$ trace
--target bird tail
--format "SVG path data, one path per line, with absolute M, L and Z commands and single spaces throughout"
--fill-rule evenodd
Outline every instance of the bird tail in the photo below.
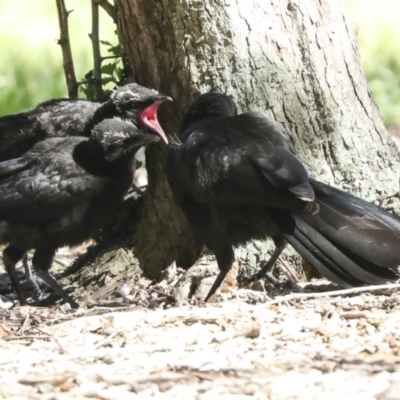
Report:
M 310 180 L 316 196 L 316 200 L 320 207 L 319 213 L 312 215 L 308 213 L 294 213 L 295 226 L 293 231 L 289 234 L 284 234 L 286 239 L 304 259 L 311 263 L 326 278 L 344 287 L 351 287 L 366 284 L 381 284 L 399 279 L 400 263 L 400 219 L 384 210 L 350 194 L 316 181 Z

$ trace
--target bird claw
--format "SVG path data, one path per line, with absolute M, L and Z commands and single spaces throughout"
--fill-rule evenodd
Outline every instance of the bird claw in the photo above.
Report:
M 253 282 L 255 282 L 263 278 L 264 277 L 274 286 L 280 283 L 280 281 L 272 275 L 273 274 L 269 272 L 265 274 L 254 273 L 256 274 L 248 275 L 242 275 L 238 277 L 238 282 L 242 285 L 247 285 Z
M 76 309 L 80 307 L 79 306 L 71 297 L 67 295 L 70 299 L 68 300 L 64 297 L 63 297 L 58 293 L 53 293 L 46 297 L 44 297 L 44 293 L 42 291 L 42 295 L 41 298 L 35 300 L 33 304 L 34 306 L 39 307 L 47 307 L 54 304 L 57 301 L 61 298 L 64 300 L 64 304 L 69 304 L 72 309 Z
M 45 293 L 41 290 L 38 287 L 37 290 L 35 289 L 32 294 L 32 298 L 34 302 L 34 303 L 43 301 L 45 298 Z

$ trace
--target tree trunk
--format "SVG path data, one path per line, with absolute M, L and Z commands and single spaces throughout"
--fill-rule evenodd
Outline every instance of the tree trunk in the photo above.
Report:
M 400 214 L 399 189 L 400 158 L 396 148 L 386 131 L 378 110 L 372 99 L 360 62 L 354 24 L 347 18 L 344 1 L 324 2 L 312 0 L 116 0 L 117 21 L 124 40 L 125 48 L 137 82 L 172 96 L 175 102 L 164 107 L 161 122 L 169 134 L 174 134 L 185 111 L 197 94 L 212 90 L 232 95 L 241 111 L 256 110 L 263 111 L 272 119 L 280 123 L 291 138 L 297 154 L 315 178 L 346 190 Z M 183 266 L 190 265 L 198 255 L 199 247 L 190 228 L 171 197 L 163 167 L 166 147 L 152 146 L 147 155 L 149 182 L 142 218 L 132 244 L 144 270 L 153 277 L 175 259 Z M 244 263 L 253 266 L 266 257 L 266 246 L 258 241 L 238 250 L 238 255 Z

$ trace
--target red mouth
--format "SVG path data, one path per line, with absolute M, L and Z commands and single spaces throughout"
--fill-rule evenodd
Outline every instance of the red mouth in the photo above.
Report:
M 165 133 L 159 123 L 157 118 L 157 114 L 158 108 L 163 101 L 164 100 L 160 100 L 143 109 L 139 111 L 138 116 L 139 122 L 145 126 L 150 128 L 157 133 L 166 144 L 168 144 L 168 140 Z

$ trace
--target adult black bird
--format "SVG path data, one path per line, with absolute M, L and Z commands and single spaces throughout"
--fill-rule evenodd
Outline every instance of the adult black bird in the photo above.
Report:
M 234 262 L 233 247 L 254 239 L 260 239 L 271 236 L 277 248 L 265 267 L 248 280 L 260 279 L 273 265 L 286 244 L 290 243 L 302 257 L 316 267 L 326 278 L 345 287 L 393 281 L 397 279 L 400 265 L 400 219 L 389 213 L 357 197 L 312 179 L 300 161 L 294 154 L 288 137 L 278 126 L 261 113 L 251 112 L 238 115 L 235 103 L 226 95 L 215 93 L 207 93 L 200 96 L 188 110 L 182 122 L 179 138 L 170 145 L 166 171 L 173 193 L 201 241 L 215 253 L 220 272 L 208 295 L 206 301 L 216 291 Z
M 122 201 L 133 181 L 133 159 L 137 150 L 141 147 L 161 139 L 165 141 L 165 135 L 161 128 L 153 129 L 154 123 L 147 123 L 148 129 L 139 128 L 131 122 L 115 118 L 102 121 L 93 128 L 89 138 L 81 137 L 55 138 L 42 141 L 19 158 L 0 163 L 0 243 L 8 245 L 3 252 L 3 261 L 17 294 L 21 304 L 27 304 L 15 272 L 15 265 L 29 249 L 34 249 L 33 266 L 36 273 L 58 294 L 73 307 L 77 307 L 75 301 L 65 292 L 61 288 L 49 273 L 53 257 L 57 248 L 67 245 L 76 245 L 93 236 L 112 216 Z M 159 101 L 159 95 L 155 101 Z
M 47 138 L 75 136 L 89 136 L 92 128 L 102 120 L 117 117 L 130 120 L 136 125 L 157 124 L 153 127 L 159 130 L 159 124 L 154 118 L 159 104 L 166 98 L 154 90 L 143 87 L 137 84 L 128 84 L 114 90 L 106 102 L 101 103 L 88 100 L 53 99 L 40 104 L 30 111 L 0 117 L 0 161 L 9 160 L 20 156 L 31 148 L 38 142 Z

